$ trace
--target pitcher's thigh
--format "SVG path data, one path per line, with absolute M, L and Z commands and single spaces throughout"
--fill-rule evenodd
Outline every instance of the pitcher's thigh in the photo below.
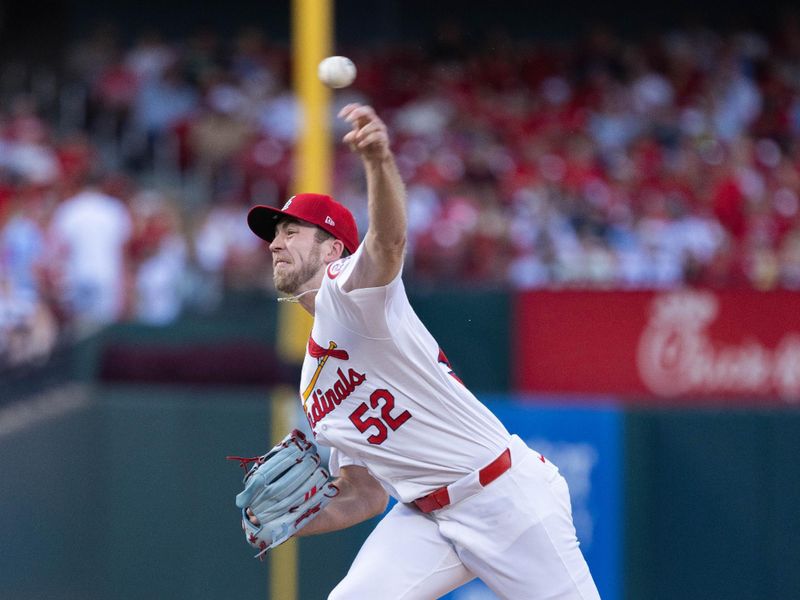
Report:
M 543 503 L 550 504 L 553 510 L 547 510 L 541 519 L 530 526 L 504 552 L 483 556 L 479 548 L 461 549 L 460 554 L 463 561 L 478 576 L 501 598 L 512 600 L 599 600 L 599 594 L 577 540 L 569 506 L 569 492 L 563 477 L 559 476 L 540 492 L 552 496 Z
M 398 503 L 380 522 L 364 543 L 346 576 L 329 595 L 329 600 L 363 600 L 373 598 L 384 600 L 431 600 L 439 597 L 474 578 L 462 563 L 451 544 L 441 536 L 436 523 L 414 509 Z

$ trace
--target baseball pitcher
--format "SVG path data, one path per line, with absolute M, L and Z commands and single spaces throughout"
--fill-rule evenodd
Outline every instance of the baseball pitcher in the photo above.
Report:
M 440 347 L 410 307 L 401 276 L 406 239 L 405 190 L 396 166 L 385 124 L 368 105 L 349 104 L 338 115 L 352 126 L 342 140 L 363 159 L 368 189 L 369 226 L 361 243 L 352 213 L 328 195 L 310 193 L 295 195 L 280 209 L 256 205 L 247 216 L 252 232 L 269 242 L 276 288 L 314 316 L 299 386 L 299 397 L 315 439 L 311 441 L 295 431 L 250 469 L 238 501 L 248 542 L 262 553 L 294 535 L 304 536 L 346 528 L 384 512 L 390 494 L 398 501 L 368 537 L 350 569 L 328 598 L 339 600 L 436 598 L 478 576 L 500 597 L 510 599 L 598 599 L 599 595 L 576 538 L 567 485 L 557 467 L 510 432 L 457 378 Z M 330 475 L 319 464 L 315 443 L 331 447 Z

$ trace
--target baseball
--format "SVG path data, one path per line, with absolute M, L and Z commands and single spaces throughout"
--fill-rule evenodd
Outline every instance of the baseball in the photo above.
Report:
M 318 67 L 318 77 L 325 85 L 331 88 L 343 88 L 349 86 L 354 80 L 356 76 L 356 68 L 353 62 L 349 58 L 342 56 L 333 56 L 325 58 L 321 61 Z

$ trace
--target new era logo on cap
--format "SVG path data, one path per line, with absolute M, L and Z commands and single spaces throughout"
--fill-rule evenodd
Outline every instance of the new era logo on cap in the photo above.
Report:
M 248 225 L 254 233 L 263 239 L 270 242 L 274 239 L 277 222 L 281 216 L 289 216 L 314 225 L 326 231 L 341 241 L 350 253 L 354 253 L 358 246 L 358 230 L 352 214 L 349 210 L 330 196 L 321 194 L 305 193 L 292 196 L 281 209 L 267 206 L 256 206 L 251 209 L 248 215 Z

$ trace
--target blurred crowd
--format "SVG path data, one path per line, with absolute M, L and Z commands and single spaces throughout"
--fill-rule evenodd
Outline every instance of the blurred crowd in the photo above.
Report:
M 444 24 L 431 43 L 398 43 L 339 49 L 353 58 L 360 70 L 354 87 L 334 93 L 332 111 L 353 100 L 371 103 L 387 121 L 409 195 L 409 243 L 405 277 L 416 285 L 462 285 L 521 289 L 562 287 L 659 288 L 686 285 L 767 290 L 800 287 L 800 20 L 787 16 L 774 32 L 718 32 L 690 26 L 640 40 L 623 39 L 601 25 L 575 40 L 523 40 L 488 31 L 481 42 L 469 41 L 456 24 Z M 63 63 L 46 68 L 8 62 L 0 76 L 0 361 L 11 365 L 44 357 L 63 335 L 74 336 L 122 320 L 167 324 L 188 308 L 212 308 L 228 287 L 270 286 L 266 247 L 247 231 L 245 214 L 253 203 L 282 204 L 292 191 L 293 145 L 304 123 L 291 87 L 290 51 L 251 26 L 227 40 L 206 29 L 178 41 L 149 30 L 126 44 L 111 25 L 104 25 L 63 51 Z M 365 185 L 358 159 L 337 143 L 333 194 L 355 212 L 363 234 L 366 223 Z M 334 136 L 343 135 L 342 123 L 334 122 Z

